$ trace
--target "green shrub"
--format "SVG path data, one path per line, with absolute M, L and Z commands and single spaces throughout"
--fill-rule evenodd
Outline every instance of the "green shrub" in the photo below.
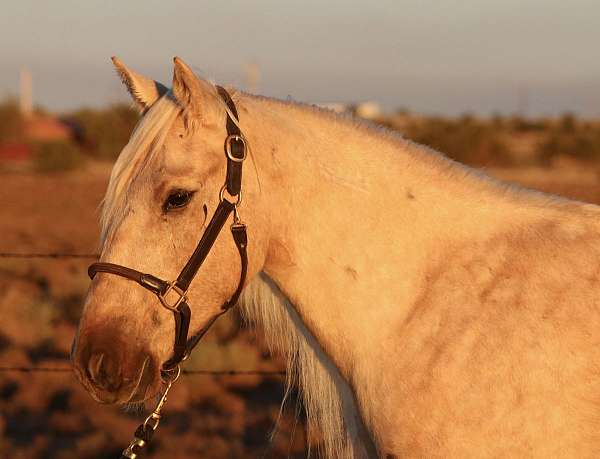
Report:
M 404 132 L 405 136 L 412 140 L 429 146 L 443 153 L 451 158 L 466 164 L 477 166 L 504 166 L 511 165 L 513 161 L 501 136 L 500 130 L 494 127 L 492 123 L 481 121 L 468 114 L 458 119 L 453 119 L 437 117 L 432 117 L 410 123 Z
M 16 142 L 20 141 L 23 135 L 23 122 L 16 99 L 6 99 L 0 103 L 0 144 L 6 142 Z
M 67 120 L 78 126 L 81 130 L 81 140 L 86 154 L 99 159 L 115 159 L 126 144 L 139 118 L 138 112 L 128 105 L 118 104 L 105 109 L 82 109 L 68 116 Z
M 33 162 L 35 169 L 41 172 L 50 172 L 71 170 L 80 166 L 83 161 L 83 157 L 79 149 L 71 143 L 63 141 L 53 141 L 51 142 L 42 142 L 31 144 L 33 156 Z
M 581 122 L 572 114 L 566 113 L 549 129 L 544 141 L 540 145 L 539 157 L 542 164 L 550 164 L 552 158 L 558 155 L 564 155 L 572 157 L 582 161 L 592 162 L 600 160 L 600 124 L 591 122 Z
M 547 128 L 547 122 L 543 119 L 524 118 L 518 115 L 514 115 L 509 121 L 510 128 L 516 133 L 539 132 L 544 132 Z

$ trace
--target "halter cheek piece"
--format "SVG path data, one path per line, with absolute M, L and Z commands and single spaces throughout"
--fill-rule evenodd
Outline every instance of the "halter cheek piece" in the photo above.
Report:
M 101 262 L 94 263 L 88 267 L 88 275 L 92 279 L 99 273 L 107 273 L 117 275 L 136 282 L 156 295 L 163 307 L 173 312 L 175 321 L 175 337 L 172 356 L 162 365 L 161 376 L 171 384 L 179 373 L 178 365 L 190 355 L 190 353 L 217 318 L 237 303 L 243 288 L 247 272 L 247 238 L 246 225 L 240 221 L 237 208 L 241 201 L 242 166 L 247 154 L 245 140 L 238 126 L 228 113 L 226 125 L 227 135 L 224 145 L 227 162 L 226 180 L 220 192 L 220 202 L 194 251 L 175 281 L 166 281 L 150 274 L 146 274 L 131 268 L 111 263 Z M 215 316 L 197 333 L 188 339 L 191 311 L 188 303 L 187 292 L 194 278 L 208 255 L 228 218 L 233 211 L 234 217 L 230 229 L 241 260 L 241 270 L 238 286 L 228 301 L 223 304 L 219 313 Z M 217 91 L 237 120 L 238 118 L 237 109 L 229 94 L 224 88 L 217 86 Z M 237 201 L 231 202 L 224 197 L 225 190 Z

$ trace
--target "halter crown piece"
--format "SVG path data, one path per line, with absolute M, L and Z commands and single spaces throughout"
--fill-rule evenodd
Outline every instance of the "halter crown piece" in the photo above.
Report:
M 236 107 L 228 92 L 224 88 L 217 86 L 217 91 L 228 107 L 226 126 L 227 134 L 224 144 L 224 148 L 227 161 L 227 169 L 225 182 L 219 193 L 219 204 L 194 251 L 181 271 L 175 281 L 166 281 L 150 274 L 146 274 L 128 267 L 111 263 L 101 262 L 91 264 L 88 269 L 88 275 L 92 280 L 98 272 L 117 275 L 135 282 L 155 294 L 163 307 L 173 312 L 175 321 L 175 337 L 172 356 L 161 366 L 161 377 L 167 385 L 155 409 L 135 431 L 134 438 L 122 454 L 121 458 L 135 459 L 151 439 L 160 422 L 162 408 L 172 385 L 180 375 L 180 363 L 185 360 L 216 319 L 237 303 L 245 282 L 247 271 L 247 235 L 246 226 L 240 219 L 238 211 L 242 195 L 242 166 L 247 154 L 246 142 L 237 124 L 238 116 Z M 241 260 L 241 268 L 238 286 L 228 301 L 223 304 L 220 311 L 195 335 L 188 338 L 191 311 L 188 303 L 187 292 L 192 281 L 208 255 L 231 213 L 234 217 L 230 230 Z M 225 191 L 236 200 L 232 202 L 225 198 Z

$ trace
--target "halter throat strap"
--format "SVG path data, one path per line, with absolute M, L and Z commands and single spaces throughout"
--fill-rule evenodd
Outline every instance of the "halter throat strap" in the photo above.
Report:
M 220 193 L 220 202 L 195 249 L 175 281 L 169 282 L 150 274 L 144 273 L 128 267 L 106 262 L 99 262 L 91 264 L 88 269 L 88 275 L 92 279 L 99 273 L 106 273 L 120 276 L 137 283 L 156 295 L 163 307 L 173 312 L 175 321 L 175 337 L 172 357 L 162 365 L 162 373 L 172 373 L 177 367 L 190 353 L 217 318 L 237 303 L 243 289 L 247 273 L 248 258 L 247 253 L 247 236 L 246 225 L 240 221 L 237 211 L 237 207 L 241 201 L 242 164 L 246 157 L 246 145 L 245 140 L 237 123 L 238 113 L 235 105 L 229 94 L 224 88 L 217 86 L 217 91 L 228 107 L 226 127 L 227 133 L 224 147 L 227 160 L 227 171 L 225 183 Z M 239 282 L 233 294 L 222 306 L 218 314 L 212 317 L 206 325 L 192 337 L 188 338 L 191 313 L 188 303 L 187 292 L 196 275 L 213 247 L 227 220 L 234 212 L 234 220 L 230 227 L 231 233 L 239 255 L 241 265 Z M 224 197 L 225 189 L 237 201 L 233 202 Z M 229 112 L 235 116 L 236 120 L 232 119 Z

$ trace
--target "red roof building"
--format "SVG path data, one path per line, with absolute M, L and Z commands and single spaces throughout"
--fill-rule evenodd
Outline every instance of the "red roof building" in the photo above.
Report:
M 73 127 L 52 116 L 34 115 L 23 120 L 23 142 L 0 143 L 0 162 L 21 164 L 31 159 L 32 149 L 28 142 L 42 142 L 71 141 L 75 139 L 75 135 Z
M 34 141 L 50 141 L 71 140 L 73 137 L 72 129 L 64 123 L 58 119 L 46 116 L 40 116 L 34 115 L 33 117 L 24 120 L 24 135 L 27 140 Z
M 0 144 L 0 161 L 14 162 L 17 163 L 25 162 L 30 159 L 31 154 L 31 150 L 29 146 L 25 144 Z

